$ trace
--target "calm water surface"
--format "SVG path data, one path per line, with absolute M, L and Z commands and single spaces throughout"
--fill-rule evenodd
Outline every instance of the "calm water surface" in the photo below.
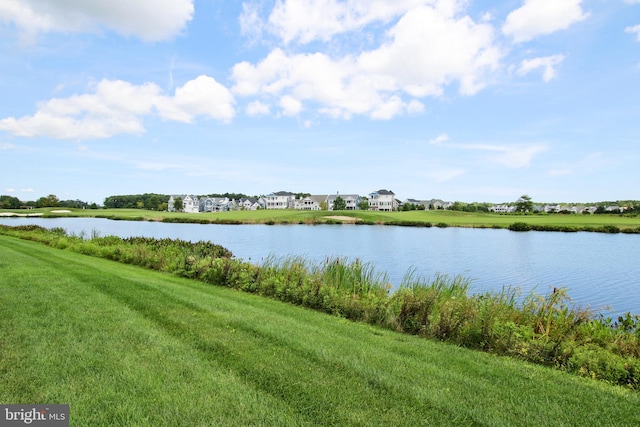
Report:
M 453 228 L 421 228 L 386 226 L 327 225 L 213 225 L 118 221 L 87 218 L 0 218 L 1 225 L 37 224 L 47 228 L 61 227 L 74 234 L 98 232 L 100 236 L 115 235 L 122 237 L 141 236 L 190 240 L 208 240 L 230 249 L 236 257 L 258 263 L 270 256 L 303 256 L 320 263 L 329 256 L 345 257 L 371 263 L 379 273 L 386 272 L 391 283 L 397 286 L 412 268 L 417 275 L 429 278 L 438 273 L 452 275 L 461 274 L 472 279 L 472 291 L 499 290 L 505 285 L 519 287 L 525 294 L 532 290 L 545 295 L 552 287 L 567 287 L 575 303 L 581 306 L 589 306 L 598 311 L 615 315 L 628 311 L 640 314 L 640 236 L 621 234 L 537 232 L 516 233 L 505 230 Z

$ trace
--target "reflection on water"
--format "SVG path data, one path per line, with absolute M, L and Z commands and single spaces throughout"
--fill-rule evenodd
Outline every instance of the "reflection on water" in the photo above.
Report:
M 320 263 L 328 256 L 346 257 L 372 263 L 378 272 L 386 272 L 393 285 L 399 285 L 407 272 L 413 268 L 418 276 L 431 277 L 438 273 L 453 275 L 461 274 L 473 279 L 472 288 L 475 292 L 499 290 L 506 285 L 521 288 L 525 294 L 532 290 L 543 295 L 553 287 L 567 287 L 576 304 L 600 310 L 607 306 L 616 314 L 628 311 L 640 314 L 640 236 L 620 234 L 537 232 L 516 233 L 507 230 L 448 228 L 420 228 L 384 226 L 326 225 L 213 225 L 118 221 L 86 218 L 0 218 L 1 225 L 37 224 L 47 228 L 62 227 L 70 233 L 90 235 L 144 236 L 160 238 L 178 238 L 191 241 L 208 240 L 230 249 L 236 257 L 258 263 L 269 256 L 303 256 Z

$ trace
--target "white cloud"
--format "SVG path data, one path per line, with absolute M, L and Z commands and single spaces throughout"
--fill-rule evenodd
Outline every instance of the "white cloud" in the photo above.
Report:
M 176 89 L 173 101 L 180 111 L 184 112 L 190 116 L 190 122 L 196 116 L 206 116 L 226 122 L 229 122 L 235 116 L 234 101 L 233 96 L 229 90 L 211 77 L 202 75 L 190 81 L 183 86 Z
M 535 58 L 533 59 L 523 60 L 517 70 L 517 74 L 521 76 L 525 75 L 539 68 L 543 68 L 543 79 L 546 83 L 556 77 L 556 72 L 555 67 L 564 60 L 564 55 L 554 55 L 552 56 Z
M 447 147 L 468 150 L 483 151 L 497 154 L 487 156 L 488 160 L 492 162 L 511 169 L 518 169 L 528 167 L 536 156 L 548 150 L 548 146 L 543 144 L 523 145 L 480 144 L 447 144 Z
M 144 134 L 143 117 L 156 113 L 164 119 L 189 123 L 197 116 L 203 116 L 227 122 L 234 117 L 233 97 L 227 89 L 208 76 L 200 76 L 176 89 L 174 96 L 164 95 L 158 85 L 151 83 L 136 85 L 120 80 L 103 80 L 96 85 L 92 93 L 71 96 L 67 98 L 56 98 L 38 104 L 38 110 L 34 115 L 17 118 L 11 117 L 0 120 L 0 129 L 24 137 L 44 136 L 57 139 L 86 139 L 105 138 L 120 134 Z
M 625 3 L 630 4 L 640 4 L 640 0 L 624 0 Z
M 625 28 L 625 32 L 633 34 L 634 32 L 636 35 L 636 41 L 639 41 L 640 43 L 640 24 L 634 26 Z M 640 0 L 638 0 L 639 1 L 640 3 Z
M 428 177 L 438 183 L 443 183 L 454 179 L 467 173 L 466 169 L 456 168 L 443 168 L 441 169 L 437 169 L 433 170 L 428 173 Z
M 19 190 L 22 193 L 31 193 L 35 192 L 35 190 L 31 188 L 24 188 Z M 7 188 L 4 190 L 8 193 L 14 193 L 18 191 L 14 188 Z
M 263 102 L 279 103 L 282 96 L 291 96 L 303 103 L 318 104 L 318 111 L 327 116 L 347 119 L 355 115 L 365 115 L 377 119 L 388 119 L 400 114 L 424 112 L 424 106 L 417 98 L 442 95 L 446 86 L 457 83 L 459 92 L 467 95 L 474 94 L 487 84 L 487 76 L 498 67 L 502 52 L 494 44 L 494 30 L 490 24 L 476 23 L 468 16 L 461 14 L 461 2 L 442 0 L 418 3 L 431 3 L 410 9 L 388 29 L 386 42 L 373 49 L 357 54 L 332 57 L 324 53 L 286 53 L 278 47 L 257 63 L 241 62 L 232 68 L 233 92 L 240 96 L 260 96 Z M 395 12 L 419 2 L 403 2 L 402 8 L 389 6 Z M 361 4 L 354 2 L 340 3 L 327 1 L 330 6 Z M 279 7 L 295 7 L 288 3 L 278 2 Z
M 367 72 L 392 78 L 397 85 L 410 94 L 417 97 L 440 95 L 444 87 L 453 81 L 458 81 L 460 94 L 474 94 L 485 85 L 484 78 L 486 73 L 497 68 L 502 53 L 494 44 L 494 28 L 488 24 L 474 22 L 469 16 L 459 16 L 457 8 L 443 6 L 448 2 L 439 2 L 437 7 L 421 6 L 408 11 L 388 33 L 391 40 L 373 51 L 363 53 L 358 60 L 360 67 Z
M 269 106 L 259 101 L 253 101 L 247 106 L 246 111 L 248 115 L 253 117 L 263 115 L 270 115 L 270 110 Z
M 583 11 L 581 6 L 582 0 L 525 0 L 524 5 L 509 14 L 502 29 L 504 34 L 513 37 L 515 43 L 526 42 L 538 36 L 548 34 L 568 28 L 573 24 L 587 18 L 588 14 Z
M 264 24 L 259 15 L 261 10 L 261 5 L 254 3 L 243 3 L 242 5 L 243 11 L 239 19 L 240 28 L 243 35 L 254 41 L 259 39 L 263 30 Z
M 0 150 L 10 150 L 15 148 L 16 147 L 12 144 L 8 143 L 0 143 Z
M 424 113 L 425 109 L 425 108 L 424 104 L 416 100 L 411 100 L 406 107 L 407 112 L 410 114 L 419 114 Z
M 287 95 L 280 98 L 280 106 L 284 115 L 287 116 L 294 116 L 300 113 L 302 109 L 302 103 L 298 100 L 291 96 Z
M 146 41 L 157 41 L 170 39 L 178 35 L 192 18 L 194 11 L 193 0 L 156 0 L 151 2 L 146 0 L 112 0 L 108 1 L 98 0 L 3 0 L 0 4 L 0 21 L 12 23 L 19 29 L 24 41 L 32 41 L 40 33 L 53 32 L 88 32 L 95 33 L 105 29 L 112 30 L 124 36 L 134 36 Z
M 449 140 L 449 136 L 445 133 L 441 133 L 443 134 L 439 134 L 436 138 L 430 140 L 429 143 L 431 144 L 438 145 Z
M 260 4 L 255 2 L 243 4 L 243 13 L 240 20 L 244 33 L 266 30 L 272 33 L 286 44 L 296 41 L 303 44 L 318 40 L 327 42 L 335 36 L 347 32 L 356 31 L 374 23 L 387 23 L 392 19 L 405 13 L 412 8 L 424 4 L 433 4 L 434 0 L 370 0 L 366 2 L 359 0 L 282 0 L 277 2 L 268 17 L 266 22 L 259 18 Z
M 508 168 L 517 169 L 528 167 L 537 155 L 548 150 L 548 147 L 544 145 L 533 145 L 531 146 L 503 146 L 498 150 L 502 154 L 492 157 L 493 161 Z

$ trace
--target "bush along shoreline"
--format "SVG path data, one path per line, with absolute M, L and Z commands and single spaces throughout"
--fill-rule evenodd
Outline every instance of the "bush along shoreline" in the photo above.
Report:
M 582 227 L 566 225 L 537 225 L 524 222 L 516 222 L 508 226 L 509 230 L 518 232 L 535 231 L 545 231 L 568 232 L 595 232 L 611 234 L 623 233 L 628 234 L 640 234 L 640 228 L 625 228 L 621 229 L 620 227 L 613 225 L 605 225 L 597 227 L 590 227 L 588 226 Z
M 506 287 L 499 292 L 470 294 L 470 280 L 460 276 L 438 275 L 429 280 L 408 272 L 399 288 L 393 293 L 386 274 L 376 272 L 371 264 L 339 258 L 328 258 L 316 265 L 301 257 L 269 258 L 259 266 L 236 258 L 224 247 L 207 242 L 189 242 L 171 239 L 129 238 L 69 235 L 61 228 L 48 229 L 37 226 L 0 227 L 0 234 L 36 241 L 57 248 L 139 266 L 260 295 L 350 319 L 402 332 L 553 367 L 582 376 L 640 390 L 640 315 L 628 313 L 615 319 L 603 316 L 573 305 L 565 289 L 554 289 L 547 295 L 530 294 L 522 298 L 518 289 Z

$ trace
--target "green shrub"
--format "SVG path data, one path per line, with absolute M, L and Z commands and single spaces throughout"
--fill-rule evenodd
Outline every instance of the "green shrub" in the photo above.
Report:
M 529 231 L 532 229 L 530 224 L 523 222 L 516 222 L 508 226 L 508 230 L 522 232 Z

